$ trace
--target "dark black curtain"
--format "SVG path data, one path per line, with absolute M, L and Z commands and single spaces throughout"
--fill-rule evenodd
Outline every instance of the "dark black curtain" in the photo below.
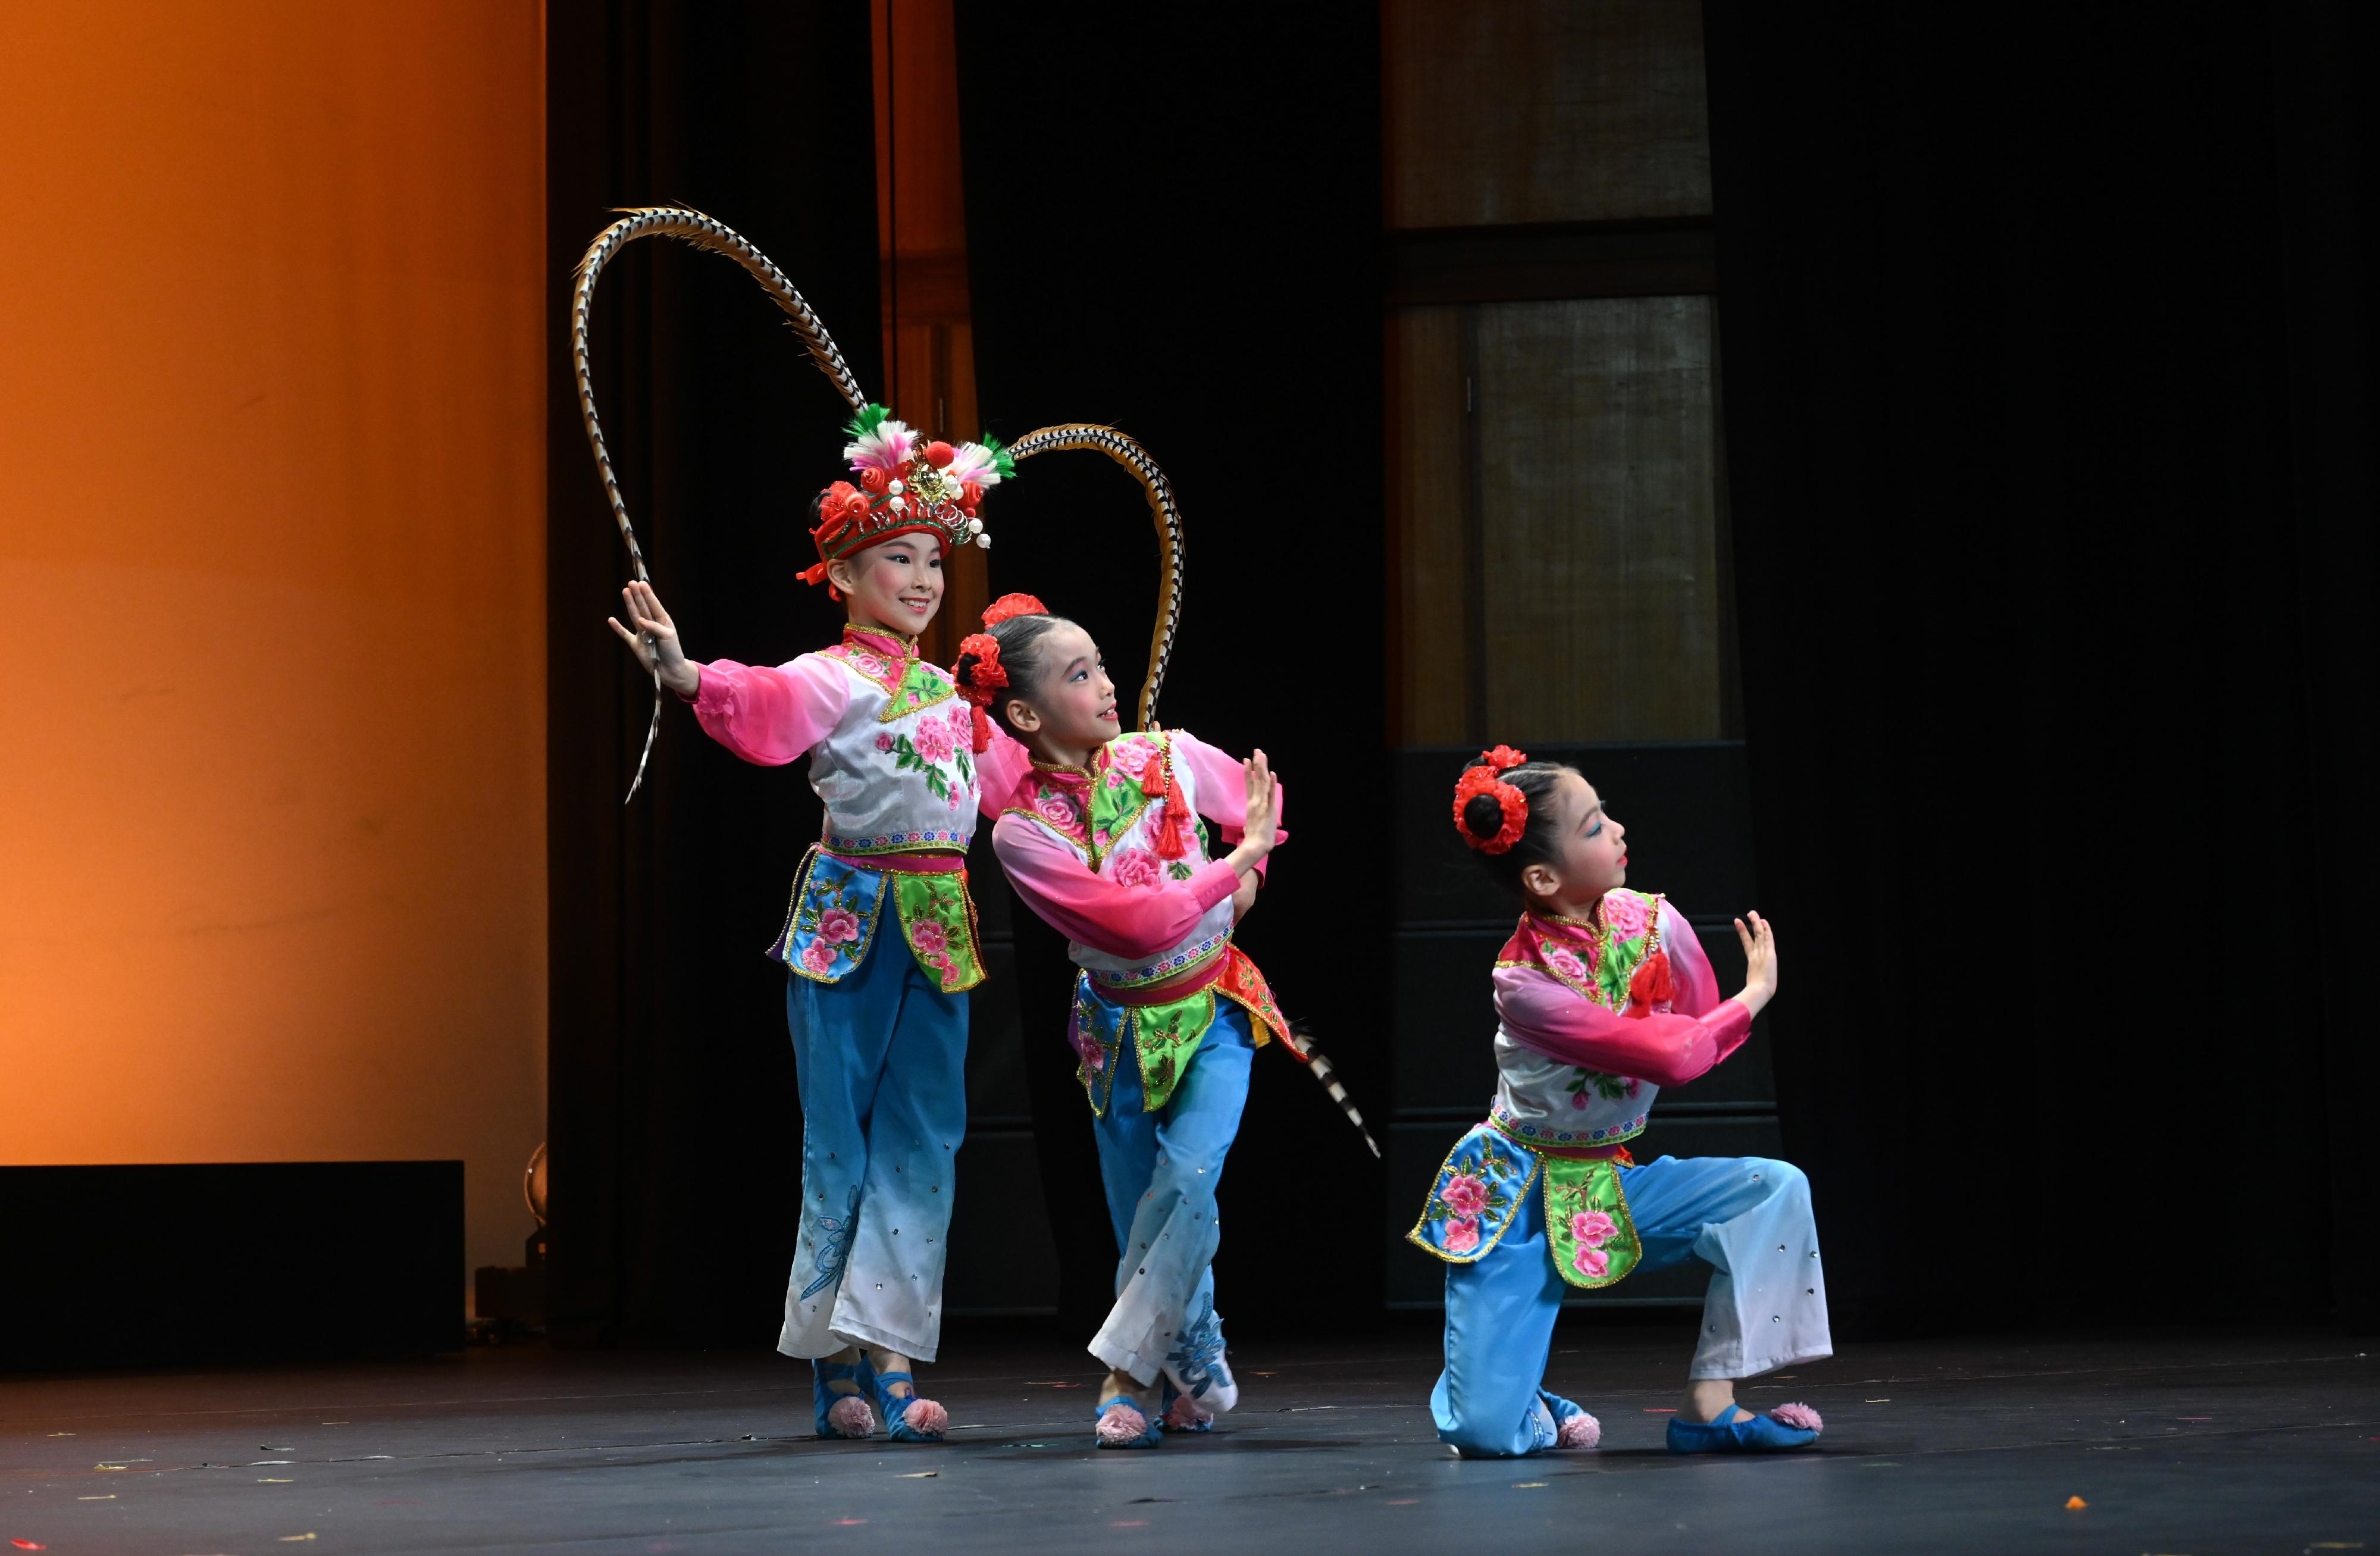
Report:
M 1241 939 L 1293 1016 L 1308 1017 L 1357 1097 L 1388 1098 L 1385 990 L 1388 796 L 1380 667 L 1382 571 L 1378 13 L 1365 6 L 1037 8 L 962 2 L 957 18 L 977 372 L 985 417 L 1002 438 L 1061 420 L 1109 421 L 1139 439 L 1172 479 L 1188 527 L 1187 607 L 1159 718 L 1236 752 L 1263 746 L 1286 779 L 1288 844 Z M 1229 1172 L 1218 1283 L 1235 1332 L 1372 1314 L 1379 1303 L 1380 1185 L 1375 1164 L 1316 1082 L 1279 1052 L 1265 1052 Z M 1121 685 L 1138 689 L 1157 581 L 1157 543 L 1136 486 L 1099 455 L 1036 457 L 1000 493 L 992 588 L 1031 591 L 1094 633 Z M 1111 1273 L 1084 1104 L 1061 1039 L 1067 970 L 1056 942 L 1018 914 L 1019 980 L 1044 1167 L 1062 1214 L 1069 1307 L 1104 1307 Z
M 2373 932 L 2372 179 L 2362 144 L 2371 63 L 2335 8 L 2295 4 L 2046 8 L 1877 6 L 1832 11 L 1708 0 L 1707 23 L 1730 486 L 1758 862 L 1785 955 L 1775 1024 L 1789 1149 L 1813 1172 L 1840 1326 L 1848 1332 L 1946 1325 L 2379 1316 L 2370 1121 L 2380 1069 L 2363 972 Z
M 725 6 L 608 0 L 552 9 L 548 22 L 550 385 L 549 799 L 552 1315 L 556 1337 L 579 1342 L 763 1343 L 774 1335 L 793 1234 L 778 1210 L 797 1197 L 801 1128 L 782 1011 L 783 976 L 760 956 L 819 812 L 800 768 L 749 767 L 701 735 L 684 709 L 671 707 L 645 790 L 625 809 L 651 689 L 604 626 L 628 568 L 593 470 L 575 397 L 565 314 L 572 266 L 619 205 L 688 204 L 729 221 L 775 260 L 815 305 L 865 384 L 880 383 L 868 9 L 863 2 Z M 841 610 L 790 579 L 815 556 L 805 531 L 807 500 L 838 461 L 846 408 L 752 280 L 733 262 L 668 239 L 642 239 L 614 262 L 596 291 L 592 348 L 598 405 L 650 565 L 692 654 L 775 663 L 834 638 Z

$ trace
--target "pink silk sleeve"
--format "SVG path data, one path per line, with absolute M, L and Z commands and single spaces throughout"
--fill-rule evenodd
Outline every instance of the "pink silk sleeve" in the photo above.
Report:
M 1125 887 L 1091 870 L 1071 848 L 1023 816 L 1002 815 L 993 828 L 994 848 L 1010 884 L 1038 916 L 1074 942 L 1109 954 L 1136 960 L 1156 957 L 1182 942 L 1208 910 L 1232 895 L 1238 879 L 1227 863 L 1212 861 L 1185 881 L 1166 881 L 1155 886 Z
M 1672 1003 L 1675 1013 L 1698 1017 L 1712 1011 L 1721 1003 L 1717 979 L 1694 928 L 1682 912 L 1665 899 L 1661 906 L 1659 925 L 1662 943 L 1669 953 L 1675 987 Z
M 1665 904 L 1662 934 L 1677 985 L 1672 1014 L 1630 1018 L 1591 1003 L 1552 977 L 1533 967 L 1500 966 L 1494 976 L 1495 1003 L 1503 1029 L 1518 1043 L 1556 1061 L 1666 1086 L 1680 1086 L 1701 1076 L 1734 1052 L 1749 1035 L 1752 1015 L 1739 1001 L 1718 999 L 1716 979 L 1689 923 Z
M 974 755 L 978 784 L 978 808 L 982 815 L 996 819 L 1011 799 L 1031 764 L 1030 751 L 1001 727 L 997 720 L 989 720 L 991 739 L 984 751 Z
M 692 703 L 698 721 L 709 735 L 747 761 L 771 766 L 793 762 L 835 728 L 850 702 L 850 675 L 829 660 L 806 654 L 782 667 L 753 667 L 722 659 L 698 665 L 701 682 Z
M 1243 839 L 1245 816 L 1245 773 L 1240 760 L 1186 733 L 1174 730 L 1171 737 L 1177 761 L 1190 771 L 1200 813 L 1218 824 L 1218 833 L 1228 847 L 1236 847 Z M 1276 780 L 1275 802 L 1277 821 L 1285 809 L 1285 787 Z M 1289 839 L 1286 828 L 1276 827 L 1276 847 Z M 1265 877 L 1270 856 L 1255 866 L 1259 878 Z

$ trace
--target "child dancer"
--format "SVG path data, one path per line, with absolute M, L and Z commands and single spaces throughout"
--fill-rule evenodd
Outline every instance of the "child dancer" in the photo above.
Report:
M 1242 763 L 1181 731 L 1120 734 L 1115 688 L 1088 634 L 1028 596 L 1008 595 L 985 614 L 987 632 L 965 639 L 954 676 L 978 714 L 978 750 L 1021 742 L 1034 759 L 1014 785 L 992 834 L 1011 886 L 1068 940 L 1080 972 L 1069 1030 L 1094 1114 L 1102 1176 L 1119 1251 L 1116 1304 L 1088 1349 L 1111 1369 L 1099 1396 L 1094 1440 L 1100 1448 L 1157 1447 L 1164 1428 L 1202 1430 L 1237 1401 L 1214 1302 L 1211 1261 L 1219 1242 L 1216 1188 L 1245 1101 L 1253 1050 L 1275 1037 L 1299 1052 L 1256 966 L 1232 944 L 1232 923 L 1253 900 L 1263 862 L 1277 840 L 1278 790 L 1262 751 Z M 1230 852 L 1213 857 L 1203 816 L 1217 823 Z M 982 712 L 989 708 L 1014 741 L 1001 739 Z
M 1735 1404 L 1735 1380 L 1832 1354 L 1806 1179 L 1791 1164 L 1762 1159 L 1671 1159 L 1636 1165 L 1623 1144 L 1644 1130 L 1658 1086 L 1686 1083 L 1734 1052 L 1777 987 L 1774 934 L 1756 913 L 1734 922 L 1748 962 L 1745 989 L 1724 1002 L 1690 923 L 1665 899 L 1625 890 L 1626 833 L 1578 772 L 1498 746 L 1461 777 L 1453 803 L 1455 825 L 1492 876 L 1525 906 L 1494 974 L 1500 1087 L 1489 1120 L 1465 1135 L 1448 1158 L 1410 1239 L 1447 1262 L 1445 1366 L 1431 1398 L 1439 1438 L 1464 1456 L 1501 1457 L 1597 1443 L 1600 1428 L 1592 1415 L 1541 1387 L 1553 1324 L 1566 1289 L 1608 1286 L 1633 1271 L 1698 1258 L 1713 1267 L 1685 1398 L 1667 1427 L 1671 1453 L 1770 1451 L 1807 1446 L 1822 1428 L 1817 1413 L 1793 1404 L 1757 1416 Z
M 804 858 L 783 931 L 770 954 L 788 967 L 787 1008 L 804 1116 L 802 1214 L 779 1350 L 813 1360 L 816 1426 L 820 1437 L 869 1437 L 869 1396 L 894 1441 L 934 1441 L 947 1427 L 943 1407 L 916 1395 L 911 1365 L 936 1357 L 955 1157 L 965 1128 L 965 992 L 983 979 L 964 859 L 982 793 L 1005 795 L 1025 763 L 1014 751 L 990 754 L 983 772 L 970 758 L 971 711 L 916 647 L 943 597 L 943 550 L 982 537 L 978 502 L 1010 469 L 998 446 L 927 443 L 872 405 L 849 428 L 856 482 L 837 481 L 812 504 L 820 562 L 801 574 L 849 605 L 841 643 L 773 668 L 686 660 L 672 620 L 645 582 L 624 590 L 629 625 L 611 622 L 644 666 L 691 705 L 704 730 L 747 761 L 780 766 L 809 754 L 811 784 L 826 806 L 824 835 Z

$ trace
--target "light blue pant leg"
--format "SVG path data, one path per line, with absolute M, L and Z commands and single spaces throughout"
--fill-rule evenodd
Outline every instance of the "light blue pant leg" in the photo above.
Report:
M 804 1120 L 801 1227 L 778 1349 L 790 1355 L 820 1357 L 854 1343 L 880 1345 L 922 1361 L 936 1356 L 955 1155 L 964 1133 L 967 999 L 935 988 L 889 922 L 859 966 L 834 984 L 822 984 L 789 974 L 788 1021 L 795 1050 Z
M 1470 1458 L 1527 1455 L 1553 1445 L 1558 1431 L 1551 1413 L 1539 1398 L 1553 1330 L 1567 1286 L 1554 1270 L 1548 1247 L 1541 1184 L 1532 1184 L 1499 1246 L 1472 1264 L 1448 1264 L 1446 1280 L 1445 1368 L 1432 1391 L 1431 1406 L 1440 1441 Z
M 1739 1379 L 1832 1355 L 1825 1291 L 1807 1180 L 1798 1168 L 1780 1161 L 1753 1158 L 1663 1158 L 1621 1171 L 1622 1185 L 1645 1253 L 1639 1269 L 1657 1269 L 1696 1257 L 1713 1267 L 1690 1379 Z
M 1247 1017 L 1242 1007 L 1219 998 L 1217 1016 L 1168 1105 L 1152 1114 L 1144 1110 L 1136 1055 L 1121 1051 L 1108 1112 L 1096 1125 L 1103 1179 L 1120 1249 L 1116 1305 L 1089 1348 L 1105 1364 L 1149 1385 L 1186 1319 L 1204 1314 L 1213 1303 L 1211 1262 L 1220 1240 L 1215 1193 L 1245 1103 L 1254 1047 Z

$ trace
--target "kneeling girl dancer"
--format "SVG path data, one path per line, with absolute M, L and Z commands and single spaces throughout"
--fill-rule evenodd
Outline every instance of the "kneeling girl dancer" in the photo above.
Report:
M 1100 1393 L 1094 1438 L 1099 1447 L 1155 1447 L 1165 1428 L 1202 1430 L 1237 1400 L 1214 1303 L 1211 1261 L 1219 1242 L 1216 1189 L 1245 1102 L 1253 1051 L 1275 1037 L 1298 1052 L 1259 971 L 1232 942 L 1232 924 L 1254 898 L 1264 860 L 1276 842 L 1279 793 L 1261 749 L 1244 763 L 1179 730 L 1120 734 L 1115 688 L 1088 634 L 1028 596 L 1009 595 L 986 613 L 987 632 L 965 638 L 953 677 L 980 717 L 979 749 L 1012 735 L 1033 754 L 993 828 L 994 847 L 1013 888 L 1038 915 L 1066 936 L 1079 974 L 1069 1029 L 1093 1112 L 1102 1175 L 1120 1255 L 1116 1304 L 1088 1349 L 1111 1369 Z M 1218 826 L 1230 852 L 1212 857 L 1202 816 Z
M 1744 990 L 1724 1001 L 1691 924 L 1665 898 L 1625 890 L 1626 833 L 1578 772 L 1498 746 L 1461 777 L 1453 803 L 1455 825 L 1493 878 L 1525 905 L 1494 972 L 1499 1088 L 1490 1118 L 1461 1139 L 1443 1166 L 1410 1240 L 1447 1262 L 1445 1364 L 1430 1402 L 1440 1439 L 1464 1456 L 1502 1457 L 1597 1443 L 1600 1428 L 1592 1415 L 1542 1387 L 1554 1320 L 1567 1289 L 1606 1287 L 1632 1272 L 1697 1258 L 1713 1267 L 1685 1399 L 1667 1427 L 1672 1453 L 1775 1451 L 1814 1442 L 1823 1423 L 1806 1405 L 1786 1404 L 1757 1416 L 1735 1404 L 1735 1380 L 1832 1354 L 1807 1180 L 1789 1163 L 1763 1159 L 1661 1159 L 1637 1165 L 1623 1144 L 1644 1131 L 1658 1086 L 1687 1083 L 1734 1052 L 1777 986 L 1774 934 L 1756 913 L 1734 922 L 1748 962 Z

